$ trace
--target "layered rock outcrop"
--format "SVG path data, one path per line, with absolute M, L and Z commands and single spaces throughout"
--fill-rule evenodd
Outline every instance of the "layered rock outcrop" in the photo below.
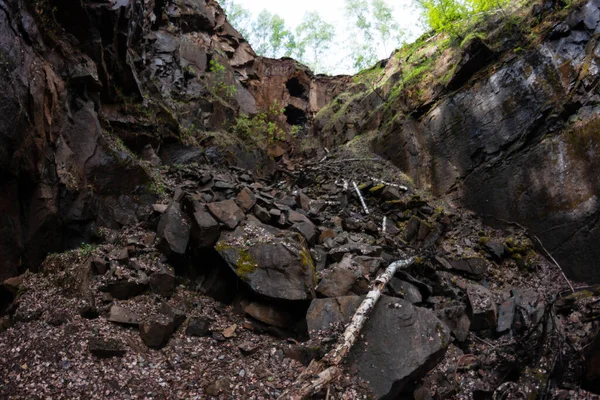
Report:
M 0 118 L 0 189 L 4 194 L 0 200 L 0 278 L 6 278 L 28 269 L 36 270 L 47 253 L 77 246 L 94 238 L 100 226 L 118 227 L 148 218 L 148 206 L 161 190 L 161 184 L 155 182 L 153 168 L 161 164 L 183 164 L 211 159 L 269 173 L 273 165 L 262 148 L 226 133 L 242 113 L 252 115 L 266 110 L 276 102 L 286 110 L 279 123 L 283 127 L 295 125 L 303 129 L 320 104 L 328 103 L 344 86 L 331 78 L 316 77 L 305 67 L 292 60 L 271 60 L 258 58 L 244 38 L 227 21 L 224 13 L 216 1 L 86 2 L 73 4 L 59 0 L 0 2 L 0 62 L 2 78 L 0 96 L 2 111 Z
M 599 119 L 597 79 L 600 60 L 596 35 L 600 25 L 600 2 L 592 0 L 574 3 L 571 9 L 559 11 L 554 3 L 542 2 L 520 12 L 528 14 L 521 22 L 523 28 L 512 26 L 499 41 L 492 31 L 487 39 L 471 39 L 458 54 L 443 48 L 444 35 L 415 53 L 421 65 L 427 66 L 427 58 L 438 57 L 431 70 L 425 69 L 416 78 L 426 83 L 411 87 L 407 77 L 411 72 L 401 52 L 382 64 L 383 76 L 363 74 L 367 90 L 358 96 L 340 96 L 316 119 L 315 126 L 321 129 L 324 143 L 343 143 L 357 134 L 378 131 L 370 143 L 376 152 L 390 159 L 412 178 L 417 185 L 490 218 L 490 223 L 516 222 L 529 228 L 555 257 L 571 278 L 579 281 L 600 282 L 600 271 L 597 267 L 600 233 L 598 206 L 600 183 L 598 179 L 598 129 Z M 536 41 L 524 39 L 525 30 L 535 30 Z M 499 17 L 491 26 L 502 26 L 505 22 Z M 544 20 L 540 28 L 535 25 Z

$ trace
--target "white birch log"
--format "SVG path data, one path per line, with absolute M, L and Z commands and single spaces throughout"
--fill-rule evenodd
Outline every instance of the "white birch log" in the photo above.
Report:
M 352 183 L 355 190 L 358 196 L 364 210 L 365 214 L 369 215 L 369 211 L 366 204 L 364 199 L 356 183 L 356 182 L 353 181 Z
M 406 191 L 409 189 L 405 186 L 393 183 L 387 182 L 383 180 L 377 178 L 371 177 L 368 178 L 378 183 L 383 184 L 387 186 L 394 187 L 404 191 Z
M 382 235 L 385 235 L 387 230 L 387 216 L 384 216 L 382 224 Z
M 300 374 L 295 383 L 278 398 L 278 400 L 301 400 L 306 399 L 315 394 L 339 375 L 340 371 L 338 367 L 358 339 L 360 333 L 381 295 L 383 290 L 397 271 L 402 268 L 406 268 L 415 262 L 413 258 L 397 261 L 389 265 L 383 273 L 379 275 L 375 281 L 372 289 L 360 305 L 335 348 L 318 361 L 313 360 L 305 370 Z

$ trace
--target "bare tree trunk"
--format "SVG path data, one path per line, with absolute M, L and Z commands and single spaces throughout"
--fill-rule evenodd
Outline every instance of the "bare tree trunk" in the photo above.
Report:
M 340 375 L 340 370 L 338 366 L 349 352 L 359 337 L 360 333 L 381 295 L 383 290 L 394 275 L 399 269 L 407 267 L 414 263 L 414 258 L 410 258 L 392 263 L 388 267 L 375 281 L 372 289 L 360 305 L 335 348 L 318 361 L 313 360 L 297 379 L 294 384 L 279 397 L 279 400 L 301 400 L 306 399 L 317 393 L 324 387 Z

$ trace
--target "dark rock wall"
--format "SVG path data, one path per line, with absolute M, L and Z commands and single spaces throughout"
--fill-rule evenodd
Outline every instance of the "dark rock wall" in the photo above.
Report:
M 309 114 L 316 111 L 311 99 L 322 105 L 344 88 L 335 80 L 316 77 L 305 67 L 292 60 L 269 60 L 258 58 L 244 38 L 228 23 L 225 14 L 216 1 L 161 0 L 104 2 L 53 0 L 0 0 L 0 199 L 0 281 L 28 269 L 36 270 L 47 253 L 78 245 L 93 238 L 100 226 L 120 227 L 145 219 L 153 198 L 151 168 L 139 161 L 146 152 L 156 150 L 164 163 L 213 162 L 231 163 L 266 173 L 273 169 L 264 150 L 235 139 L 221 139 L 240 113 L 252 114 L 265 110 L 276 100 L 286 108 L 286 122 L 305 128 L 310 123 Z
M 597 87 L 600 55 L 596 34 L 600 29 L 600 1 L 592 0 L 553 29 L 542 42 L 520 55 L 512 55 L 489 67 L 488 72 L 454 92 L 438 100 L 428 113 L 416 120 L 411 119 L 396 123 L 373 143 L 374 149 L 395 161 L 420 185 L 484 215 L 524 224 L 536 234 L 574 280 L 600 282 L 600 269 L 597 264 L 600 254 L 597 244 L 600 239 L 599 210 L 600 179 L 598 173 L 599 109 L 596 105 L 600 99 Z

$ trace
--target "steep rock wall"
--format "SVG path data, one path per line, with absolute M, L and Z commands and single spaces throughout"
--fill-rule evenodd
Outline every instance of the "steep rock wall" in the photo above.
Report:
M 566 20 L 558 24 L 537 43 L 521 54 L 505 56 L 454 92 L 434 100 L 428 112 L 417 118 L 409 118 L 390 124 L 373 143 L 373 149 L 395 161 L 422 187 L 432 189 L 437 195 L 444 196 L 481 214 L 504 220 L 519 222 L 532 230 L 564 267 L 571 278 L 582 281 L 600 281 L 600 248 L 596 245 L 600 239 L 599 210 L 600 178 L 598 174 L 599 154 L 598 74 L 600 66 L 600 49 L 597 38 L 600 27 L 600 1 L 592 0 L 570 14 Z
M 326 104 L 343 89 L 344 79 L 316 77 L 305 67 L 292 60 L 259 59 L 246 41 L 228 22 L 225 14 L 215 0 L 133 1 L 0 0 L 0 192 L 0 281 L 28 269 L 36 270 L 47 254 L 93 240 L 101 226 L 118 227 L 148 220 L 152 203 L 161 194 L 155 180 L 157 163 L 174 164 L 201 162 L 229 163 L 267 174 L 274 170 L 274 164 L 262 147 L 228 133 L 240 114 L 253 114 L 263 111 L 276 101 L 286 108 L 286 118 L 281 124 L 298 125 L 305 131 L 318 104 Z

